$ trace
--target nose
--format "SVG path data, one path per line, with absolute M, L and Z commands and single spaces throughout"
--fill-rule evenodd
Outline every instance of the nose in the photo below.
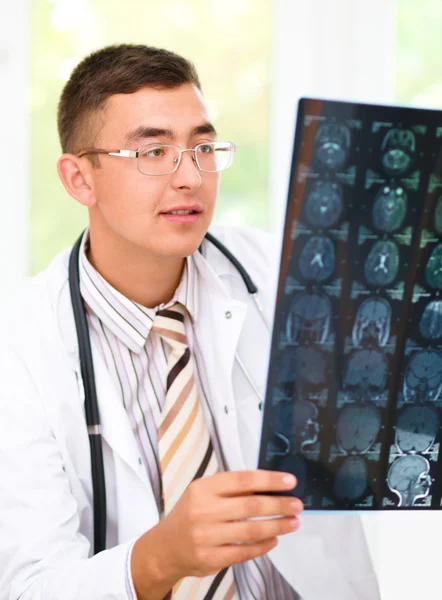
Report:
M 194 153 L 191 151 L 184 151 L 181 156 L 181 160 L 178 168 L 172 175 L 172 184 L 174 188 L 183 190 L 196 191 L 201 186 L 202 180 L 201 173 L 197 167 L 195 162 Z

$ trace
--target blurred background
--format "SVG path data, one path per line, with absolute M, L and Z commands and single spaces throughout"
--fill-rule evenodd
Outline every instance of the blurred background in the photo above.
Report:
M 0 0 L 0 40 L 1 122 L 6 144 L 0 152 L 3 187 L 2 214 L 8 217 L 5 238 L 0 244 L 0 271 L 3 281 L 12 284 L 43 269 L 57 252 L 71 243 L 86 222 L 86 212 L 66 195 L 54 169 L 60 152 L 56 129 L 56 108 L 60 92 L 73 67 L 88 53 L 106 44 L 130 41 L 166 47 L 190 58 L 196 64 L 220 137 L 237 142 L 238 151 L 234 167 L 224 173 L 216 218 L 220 222 L 250 224 L 279 233 L 284 209 L 297 98 L 303 95 L 438 107 L 442 105 L 441 50 L 442 1 L 436 0 L 373 0 L 369 3 L 350 0 L 166 0 L 20 0 Z
M 285 205 L 297 99 L 303 95 L 442 108 L 442 0 L 181 0 L 0 0 L 0 123 L 3 138 L 0 153 L 2 235 L 0 239 L 0 290 L 4 296 L 26 276 L 41 271 L 56 253 L 73 242 L 86 223 L 86 212 L 67 195 L 57 178 L 56 163 L 60 150 L 56 128 L 56 108 L 61 89 L 74 66 L 88 53 L 108 43 L 130 42 L 161 46 L 183 54 L 195 63 L 221 139 L 233 140 L 239 146 L 235 163 L 223 176 L 216 217 L 217 222 L 254 225 L 280 235 Z M 437 571 L 437 552 L 433 547 L 417 548 L 412 533 L 422 527 L 423 520 L 434 519 L 428 513 L 404 524 L 402 515 L 366 516 L 374 560 L 382 580 L 383 600 L 435 597 L 431 592 Z M 416 562 L 416 552 L 421 554 L 421 563 Z M 390 520 L 380 528 L 381 518 Z

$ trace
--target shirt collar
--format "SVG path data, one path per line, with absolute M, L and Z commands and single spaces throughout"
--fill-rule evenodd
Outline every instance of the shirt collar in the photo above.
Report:
M 89 310 L 97 316 L 100 321 L 132 351 L 138 354 L 144 347 L 147 340 L 157 311 L 169 307 L 177 302 L 186 306 L 192 322 L 196 322 L 197 308 L 197 272 L 193 255 L 186 258 L 185 266 L 181 280 L 171 300 L 154 308 L 147 308 L 127 298 L 106 281 L 91 264 L 86 256 L 89 242 L 89 232 L 85 231 L 80 252 L 79 267 L 81 293 Z

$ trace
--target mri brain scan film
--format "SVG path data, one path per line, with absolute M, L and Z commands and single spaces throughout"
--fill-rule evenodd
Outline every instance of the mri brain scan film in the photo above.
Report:
M 345 406 L 339 416 L 337 424 L 337 443 L 343 452 L 363 454 L 369 451 L 376 439 L 381 426 L 381 420 L 379 411 L 373 404 L 357 405 L 350 404 Z
M 427 283 L 430 288 L 437 289 L 442 289 L 442 244 L 435 247 L 426 266 L 425 272 L 426 278 Z
M 364 272 L 368 283 L 377 286 L 385 286 L 391 284 L 397 276 L 399 267 L 399 254 L 397 246 L 394 241 L 379 241 L 374 244 L 368 255 L 365 265 Z
M 297 122 L 282 247 L 263 420 L 259 468 L 293 472 L 300 482 L 293 494 L 301 498 L 307 511 L 441 510 L 442 502 L 442 111 L 305 99 L 300 101 Z
M 382 391 L 386 385 L 388 372 L 388 362 L 386 356 L 379 350 L 374 347 L 355 351 L 348 360 L 344 371 L 343 384 L 344 389 L 353 395 L 366 397 L 371 394 L 376 394 Z
M 362 496 L 367 486 L 367 467 L 363 458 L 359 457 L 351 457 L 346 460 L 337 472 L 334 485 L 334 490 L 335 496 L 341 500 L 348 501 L 354 501 Z
M 310 294 L 306 292 L 301 292 L 293 299 L 287 321 L 286 335 L 288 343 L 294 344 L 300 342 L 316 342 L 323 343 L 327 339 L 330 329 L 332 314 L 331 302 L 325 294 Z
M 320 127 L 316 137 L 316 157 L 318 162 L 321 166 L 331 170 L 336 170 L 342 168 L 346 162 L 350 146 L 350 130 L 345 124 L 325 124 Z
M 439 196 L 435 209 L 434 214 L 434 228 L 439 235 L 442 235 L 442 196 Z
M 401 452 L 410 454 L 423 453 L 429 450 L 434 443 L 440 427 L 440 419 L 438 411 L 433 406 L 424 405 L 404 406 L 399 416 L 396 429 L 396 443 Z
M 412 355 L 408 363 L 404 376 L 403 393 L 405 401 L 409 403 L 433 401 L 434 402 L 438 400 L 442 392 L 442 353 L 434 350 L 421 350 Z
M 401 185 L 393 186 L 388 186 L 382 186 L 377 195 L 373 207 L 373 225 L 377 230 L 388 233 L 391 233 L 400 229 L 406 216 L 407 208 L 407 193 Z
M 415 454 L 398 458 L 392 465 L 388 473 L 388 487 L 399 497 L 399 506 L 408 507 L 414 506 L 417 500 L 427 497 L 429 493 L 432 483 L 431 477 L 429 471 L 430 466 L 428 460 L 421 456 Z
M 430 340 L 435 340 L 442 337 L 442 300 L 435 300 L 428 303 L 423 312 L 419 324 L 419 329 L 422 336 Z
M 388 175 L 397 176 L 405 173 L 410 166 L 416 149 L 414 133 L 410 130 L 398 129 L 390 129 L 384 139 L 381 150 L 381 158 L 383 167 Z
M 386 345 L 390 336 L 391 320 L 391 308 L 389 302 L 381 297 L 373 297 L 364 301 L 358 309 L 353 327 L 352 340 L 355 347 L 371 342 L 381 347 Z
M 343 195 L 342 186 L 335 182 L 328 182 L 324 181 L 315 183 L 314 187 L 307 197 L 305 210 L 307 220 L 312 227 L 319 228 L 329 228 L 335 225 L 339 221 L 343 208 Z
M 321 282 L 326 280 L 332 275 L 335 268 L 335 254 L 333 242 L 329 238 L 322 236 L 314 236 L 307 241 L 299 257 L 299 269 L 302 275 L 306 280 L 317 281 Z

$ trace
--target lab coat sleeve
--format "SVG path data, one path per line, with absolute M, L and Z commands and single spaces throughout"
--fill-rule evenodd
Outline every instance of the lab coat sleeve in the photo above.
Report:
M 132 543 L 122 544 L 88 559 L 90 548 L 89 541 L 79 533 L 79 521 L 78 506 L 71 491 L 57 443 L 49 424 L 37 389 L 25 366 L 13 351 L 4 349 L 0 353 L 0 587 L 0 600 L 133 600 L 127 578 L 127 562 Z

